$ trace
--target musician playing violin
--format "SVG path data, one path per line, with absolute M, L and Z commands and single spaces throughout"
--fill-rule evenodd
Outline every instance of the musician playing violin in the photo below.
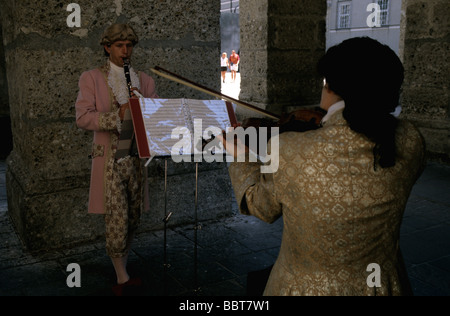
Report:
M 117 277 L 117 284 L 113 288 L 115 295 L 121 295 L 125 289 L 140 284 L 140 279 L 130 278 L 126 268 L 128 255 L 133 235 L 140 221 L 141 212 L 149 205 L 144 204 L 146 181 L 144 177 L 143 166 L 139 157 L 131 155 L 119 160 L 115 158 L 121 127 L 125 111 L 129 106 L 129 97 L 136 97 L 136 91 L 145 97 L 156 98 L 155 84 L 153 78 L 142 72 L 135 71 L 131 66 L 129 70 L 129 81 L 125 75 L 124 66 L 124 59 L 131 60 L 133 49 L 138 42 L 138 37 L 132 27 L 126 24 L 113 24 L 105 30 L 100 43 L 108 59 L 103 66 L 83 73 L 79 80 L 79 91 L 75 106 L 76 110 L 76 122 L 78 127 L 93 132 L 93 140 L 91 156 L 92 163 L 88 213 L 104 214 L 106 238 L 106 251 L 112 261 Z
M 418 130 L 409 122 L 395 117 L 391 114 L 398 105 L 400 88 L 403 81 L 403 67 L 399 58 L 389 47 L 369 38 L 353 38 L 329 49 L 317 66 L 323 79 L 321 107 L 328 111 L 319 129 L 303 132 L 287 132 L 279 135 L 279 167 L 277 172 L 262 174 L 259 163 L 232 162 L 229 171 L 240 213 L 255 216 L 267 222 L 273 222 L 282 216 L 284 228 L 280 251 L 265 288 L 264 295 L 404 295 L 412 293 L 399 247 L 399 233 L 403 213 L 412 188 L 424 167 L 424 142 Z M 235 145 L 231 139 L 220 137 L 228 149 Z

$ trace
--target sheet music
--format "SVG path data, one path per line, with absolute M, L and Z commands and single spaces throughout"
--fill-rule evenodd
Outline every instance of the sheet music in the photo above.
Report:
M 193 100 L 189 99 L 186 103 L 188 104 L 191 112 L 192 121 L 198 118 L 202 119 L 203 128 L 206 128 L 212 126 L 220 128 L 221 130 L 225 130 L 231 125 L 226 107 L 225 102 L 220 100 Z
M 171 150 L 176 145 L 187 150 L 178 154 L 184 154 L 191 155 L 194 151 L 194 135 L 202 135 L 207 128 L 214 127 L 215 135 L 220 131 L 228 129 L 231 125 L 225 102 L 221 100 L 204 100 L 182 99 L 153 99 L 145 98 L 140 100 L 140 104 L 149 148 L 152 156 L 167 156 L 172 154 Z M 172 139 L 172 134 L 176 131 L 185 133 L 178 136 L 178 138 Z M 201 125 L 194 125 L 196 119 L 201 119 Z

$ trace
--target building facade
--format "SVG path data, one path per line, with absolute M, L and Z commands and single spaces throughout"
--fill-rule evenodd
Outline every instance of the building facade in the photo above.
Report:
M 335 45 L 346 39 L 354 37 L 367 36 L 375 39 L 389 46 L 398 54 L 399 52 L 401 10 L 402 0 L 328 0 L 326 42 L 327 48 Z
M 226 52 L 229 58 L 233 49 L 238 53 L 240 50 L 240 25 L 239 4 L 239 0 L 221 0 L 220 29 L 221 27 L 221 53 Z
M 239 13 L 239 0 L 221 0 L 221 13 Z

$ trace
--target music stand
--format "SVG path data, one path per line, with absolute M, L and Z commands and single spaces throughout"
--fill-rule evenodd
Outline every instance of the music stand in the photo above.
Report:
M 167 258 L 167 229 L 168 223 L 174 212 L 168 212 L 167 209 L 168 204 L 167 195 L 167 184 L 168 162 L 167 164 L 168 157 L 160 157 L 164 159 L 164 215 L 163 221 L 164 225 L 163 252 L 164 284 L 164 293 L 167 294 L 167 273 L 171 266 Z M 198 232 L 201 228 L 198 218 L 198 162 L 195 162 L 195 179 L 194 212 L 194 279 L 194 287 L 193 292 L 197 294 L 200 290 L 200 287 L 198 285 Z M 146 162 L 145 167 L 148 167 L 149 163 L 154 159 L 152 158 Z
M 216 126 L 220 133 L 233 125 L 232 122 L 237 122 L 231 103 L 219 100 L 166 99 L 142 99 L 130 99 L 130 109 L 140 158 L 149 158 L 145 165 L 147 167 L 154 157 L 165 157 L 164 212 L 164 266 L 165 278 L 170 265 L 167 261 L 167 224 L 173 213 L 167 211 L 167 158 L 171 157 L 175 161 L 175 157 L 188 157 L 203 152 L 198 146 L 202 147 L 202 140 L 196 137 L 197 128 L 195 124 L 199 121 L 205 123 L 205 127 Z M 194 292 L 198 293 L 200 289 L 198 285 L 198 231 L 201 227 L 198 220 L 198 160 L 194 156 L 195 168 L 195 199 L 194 222 Z M 174 131 L 179 132 L 183 129 L 182 140 L 172 138 Z M 186 132 L 190 136 L 185 139 Z M 216 150 L 215 154 L 220 153 Z

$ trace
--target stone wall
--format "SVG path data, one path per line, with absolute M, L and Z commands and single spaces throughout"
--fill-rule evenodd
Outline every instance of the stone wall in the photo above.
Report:
M 9 116 L 9 108 L 8 91 L 8 87 L 6 77 L 6 67 L 5 60 L 3 44 L 2 46 L 1 44 L 3 42 L 2 29 L 1 19 L 0 18 L 0 116 Z
M 220 53 L 220 0 L 155 1 L 141 0 L 123 0 L 77 1 L 81 9 L 81 27 L 68 28 L 67 17 L 72 13 L 66 10 L 69 1 L 1 0 L 1 24 L 3 28 L 4 49 L 9 87 L 10 113 L 15 146 L 7 162 L 7 179 L 9 212 L 24 243 L 32 250 L 61 247 L 102 237 L 104 228 L 102 216 L 87 215 L 88 192 L 90 173 L 89 156 L 93 133 L 80 130 L 75 124 L 74 104 L 78 93 L 78 79 L 82 72 L 106 63 L 102 48 L 99 44 L 101 34 L 108 25 L 115 22 L 128 22 L 136 29 L 141 39 L 133 54 L 133 67 L 151 74 L 150 68 L 158 65 L 212 88 L 219 89 L 220 83 L 218 57 Z M 231 191 L 225 164 L 201 164 L 199 179 L 208 182 L 199 184 L 201 189 L 199 203 L 200 219 L 211 218 L 231 213 Z M 174 212 L 172 224 L 192 221 L 194 204 L 186 202 L 194 199 L 192 182 L 195 177 L 193 163 L 180 166 L 169 165 L 170 211 Z M 161 161 L 155 160 L 149 166 L 153 212 L 144 215 L 142 229 L 157 229 L 162 227 L 163 209 L 161 200 L 164 177 Z M 167 98 L 184 97 L 206 99 L 211 97 L 155 75 L 158 95 Z M 213 198 L 217 203 L 206 203 Z
M 316 70 L 317 61 L 325 53 L 325 33 L 326 1 L 308 0 L 240 0 L 241 49 L 241 99 L 275 113 L 280 113 L 288 107 L 310 105 L 317 104 L 320 100 L 320 82 Z M 256 115 L 247 111 L 240 111 L 241 115 Z
M 405 80 L 402 97 L 403 117 L 412 120 L 420 129 L 425 138 L 428 151 L 430 158 L 450 163 L 450 44 L 450 6 L 448 0 L 404 0 L 402 11 L 401 54 L 405 68 Z
M 12 142 L 11 123 L 10 118 L 9 107 L 8 86 L 6 76 L 6 68 L 4 52 L 3 45 L 1 45 L 3 41 L 2 30 L 1 18 L 0 17 L 0 133 L 1 137 L 0 150 L 0 159 L 4 159 L 8 156 L 12 149 Z

